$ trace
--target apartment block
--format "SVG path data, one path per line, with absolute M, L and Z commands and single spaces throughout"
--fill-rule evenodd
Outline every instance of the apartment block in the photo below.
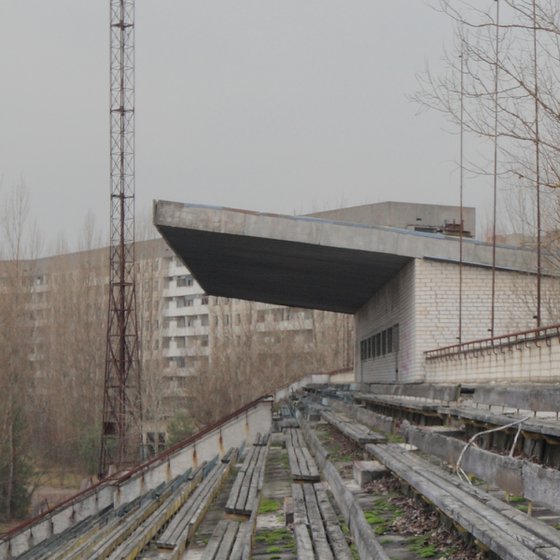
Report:
M 297 363 L 302 375 L 323 367 L 315 354 L 316 342 L 326 337 L 314 330 L 329 328 L 325 321 L 314 316 L 314 310 L 299 309 L 207 296 L 190 272 L 161 238 L 136 243 L 137 322 L 140 339 L 142 375 L 146 394 L 148 418 L 153 417 L 156 424 L 189 407 L 189 377 L 206 375 L 219 365 L 213 363 L 213 357 L 251 339 L 251 346 L 262 358 L 261 363 L 271 365 L 283 357 L 293 359 L 297 353 Z M 27 308 L 31 341 L 30 357 L 35 377 L 40 381 L 37 388 L 49 382 L 49 368 L 85 361 L 84 368 L 91 370 L 102 390 L 104 366 L 109 271 L 107 247 L 21 262 L 29 292 Z M 352 332 L 347 327 L 344 360 L 351 362 L 353 355 Z M 67 359 L 63 354 L 72 352 L 82 355 L 83 360 Z M 343 317 L 349 326 L 349 318 Z

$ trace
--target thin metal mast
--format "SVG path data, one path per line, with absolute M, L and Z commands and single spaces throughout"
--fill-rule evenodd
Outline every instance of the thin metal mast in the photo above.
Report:
M 533 26 L 533 51 L 534 63 L 533 67 L 534 75 L 534 100 L 535 122 L 535 176 L 536 196 L 537 262 L 537 270 L 536 319 L 537 328 L 541 327 L 542 320 L 541 313 L 541 287 L 542 265 L 542 251 L 541 247 L 542 237 L 541 210 L 540 191 L 541 191 L 540 168 L 540 147 L 539 124 L 539 102 L 538 97 L 539 93 L 538 84 L 538 61 L 537 38 L 537 19 L 536 0 L 533 0 L 532 6 Z
M 134 227 L 135 172 L 134 155 L 134 0 L 110 0 L 110 152 L 111 156 L 110 229 L 110 266 L 108 315 L 102 437 L 100 460 L 100 475 L 106 475 L 111 464 L 119 469 L 139 462 L 142 439 L 141 422 L 142 418 L 138 329 L 136 313 Z
M 460 160 L 460 228 L 459 259 L 459 305 L 458 328 L 458 343 L 462 345 L 462 323 L 463 295 L 463 248 L 464 226 L 464 209 L 463 205 L 464 185 L 464 63 L 465 51 L 464 38 L 461 39 L 460 70 Z
M 491 338 L 494 338 L 495 332 L 495 307 L 496 285 L 496 232 L 497 210 L 497 194 L 498 172 L 498 128 L 499 94 L 498 90 L 499 84 L 499 49 L 500 27 L 500 1 L 496 0 L 496 26 L 495 49 L 494 102 L 494 143 L 493 166 L 493 201 L 492 240 L 492 276 L 491 299 L 491 325 L 489 330 Z

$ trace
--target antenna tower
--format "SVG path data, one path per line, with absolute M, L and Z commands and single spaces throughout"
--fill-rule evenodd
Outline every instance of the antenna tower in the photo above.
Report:
M 100 475 L 107 475 L 110 464 L 119 469 L 138 463 L 141 458 L 142 431 L 141 426 L 142 415 L 140 381 L 139 342 L 136 312 L 134 226 L 135 175 L 134 148 L 134 0 L 110 0 L 110 151 L 111 155 L 110 230 L 110 272 L 102 435 L 100 461 Z

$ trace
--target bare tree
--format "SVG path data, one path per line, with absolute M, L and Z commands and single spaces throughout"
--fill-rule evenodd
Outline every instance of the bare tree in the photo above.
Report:
M 210 350 L 208 367 L 199 368 L 196 375 L 189 379 L 190 412 L 199 427 L 215 420 L 220 416 L 232 411 L 253 399 L 291 383 L 310 373 L 351 366 L 353 354 L 353 336 L 350 316 L 303 309 L 264 306 L 250 302 L 213 297 L 210 309 Z
M 29 388 L 33 379 L 30 357 L 32 351 L 33 323 L 30 319 L 31 287 L 28 268 L 29 264 L 25 259 L 30 252 L 28 233 L 29 215 L 29 196 L 24 184 L 19 184 L 6 195 L 0 213 L 3 252 L 7 260 L 0 261 L 0 509 L 0 516 L 7 519 L 25 515 L 29 499 L 27 487 L 30 470 L 28 426 L 28 404 Z
M 493 141 L 495 137 L 494 117 L 496 106 L 498 117 L 497 133 L 500 149 L 499 176 L 505 195 L 509 197 L 513 189 L 525 188 L 525 195 L 514 197 L 517 202 L 523 201 L 522 207 L 523 219 L 531 223 L 531 231 L 535 230 L 535 203 L 534 188 L 537 183 L 546 188 L 556 189 L 560 184 L 560 10 L 556 0 L 496 0 L 483 3 L 466 0 L 439 0 L 437 8 L 456 25 L 456 39 L 454 47 L 443 54 L 447 70 L 438 76 L 428 69 L 420 78 L 420 89 L 413 98 L 422 105 L 441 112 L 459 127 L 461 93 L 465 102 L 463 124 L 465 130 L 481 139 Z M 482 164 L 470 162 L 472 172 L 483 174 L 492 172 Z M 539 163 L 537 168 L 534 148 L 538 144 Z M 463 61 L 463 87 L 461 88 L 461 57 Z M 501 8 L 498 22 L 496 8 Z M 500 79 L 496 88 L 496 75 Z M 549 208 L 545 201 L 541 207 Z M 544 196 L 553 196 L 545 191 Z
M 46 292 L 46 306 L 42 332 L 42 352 L 35 393 L 37 411 L 41 413 L 41 421 L 35 425 L 35 451 L 44 464 L 57 466 L 63 470 L 67 467 L 94 474 L 97 462 L 103 383 L 104 329 L 107 311 L 106 291 L 104 287 L 106 253 L 104 249 L 57 256 L 48 260 L 52 268 L 44 272 L 48 282 Z

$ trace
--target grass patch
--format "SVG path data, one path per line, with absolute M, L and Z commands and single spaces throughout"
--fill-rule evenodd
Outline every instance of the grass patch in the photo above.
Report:
M 343 451 L 342 446 L 337 442 L 332 441 L 330 445 L 330 459 L 337 462 L 349 462 L 353 461 L 353 456 L 348 453 Z
M 279 510 L 281 506 L 280 502 L 274 499 L 268 499 L 264 498 L 260 503 L 258 513 L 270 513 L 275 512 Z
M 279 457 L 280 465 L 286 469 L 290 469 L 289 457 L 287 451 L 284 449 L 281 453 Z
M 522 496 L 509 496 L 507 499 L 508 502 L 513 503 L 517 503 L 524 502 L 527 500 Z
M 413 552 L 417 553 L 421 558 L 432 558 L 438 554 L 438 550 L 436 546 L 428 542 L 428 537 L 421 535 L 411 539 L 408 545 L 408 549 Z
M 274 529 L 264 530 L 257 532 L 255 539 L 258 542 L 264 543 L 267 547 L 267 553 L 269 548 L 276 546 L 279 549 L 274 552 L 282 552 L 282 550 L 293 550 L 295 547 L 295 543 L 294 538 L 290 530 L 286 528 L 278 528 Z
M 277 553 L 281 553 L 283 549 L 279 546 L 275 545 L 273 545 L 266 548 L 266 553 L 268 554 Z
M 386 521 L 386 519 L 370 511 L 364 513 L 367 522 L 370 524 L 378 524 L 382 523 Z
M 393 504 L 384 497 L 380 497 L 375 501 L 373 506 L 371 509 L 364 512 L 365 519 L 369 524 L 374 526 L 374 531 L 376 535 L 382 535 L 386 533 L 395 520 L 403 514 L 402 510 Z
M 526 505 L 521 504 L 514 507 L 520 511 L 526 513 L 528 513 L 529 509 L 530 508 Z
M 387 440 L 390 443 L 405 443 L 405 438 L 400 434 L 399 434 L 392 433 L 388 435 Z

